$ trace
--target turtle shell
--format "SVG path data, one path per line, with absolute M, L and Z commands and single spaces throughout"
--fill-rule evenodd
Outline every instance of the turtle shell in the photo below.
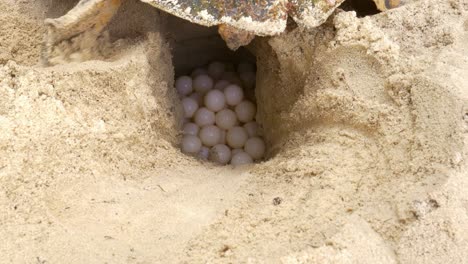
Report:
M 206 26 L 212 26 L 224 24 L 262 36 L 273 35 L 279 34 L 285 30 L 288 17 L 289 15 L 300 25 L 308 27 L 314 27 L 319 25 L 324 22 L 337 6 L 338 6 L 345 0 L 236 0 L 141 0 L 164 11 L 192 22 Z

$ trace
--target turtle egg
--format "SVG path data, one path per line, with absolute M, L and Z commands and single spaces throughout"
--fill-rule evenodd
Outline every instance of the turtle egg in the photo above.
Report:
M 249 137 L 253 137 L 257 135 L 258 131 L 258 126 L 257 122 L 253 121 L 252 121 L 245 124 L 244 127 L 246 130 L 249 136 Z
M 210 147 L 218 144 L 221 138 L 221 131 L 218 127 L 213 125 L 209 125 L 202 128 L 199 133 L 199 136 L 203 144 L 204 145 Z
M 248 134 L 247 133 L 243 127 L 236 126 L 228 130 L 226 137 L 226 140 L 229 146 L 233 148 L 240 148 L 244 147 L 244 145 L 248 138 Z
M 192 84 L 195 91 L 200 93 L 203 94 L 207 93 L 209 91 L 213 88 L 213 80 L 207 75 L 203 74 L 196 77 L 195 77 Z
M 184 120 L 182 128 L 182 136 L 181 148 L 182 152 L 222 165 L 229 164 L 236 165 L 249 164 L 264 158 L 266 154 L 266 148 L 260 125 L 255 120 L 257 109 L 255 103 L 255 93 L 256 69 L 255 64 L 245 61 L 237 65 L 230 63 L 222 63 L 214 60 L 205 67 L 198 67 L 189 74 L 177 78 L 174 85 L 181 99 L 182 107 L 184 111 Z
M 182 150 L 185 154 L 186 153 L 194 154 L 199 152 L 202 146 L 202 143 L 200 139 L 196 136 L 191 135 L 187 135 L 183 137 L 182 142 Z
M 254 104 L 252 102 L 248 101 L 243 101 L 236 106 L 235 111 L 237 115 L 237 118 L 242 122 L 246 123 L 251 121 L 254 119 L 256 112 L 256 108 Z
M 242 80 L 241 80 L 236 72 L 226 72 L 222 75 L 221 79 L 226 80 L 233 84 L 242 85 Z
M 231 106 L 234 106 L 238 104 L 243 100 L 244 94 L 242 88 L 237 85 L 233 84 L 235 85 L 230 85 L 225 88 L 224 91 L 225 96 L 226 100 L 226 103 Z
M 245 152 L 242 151 L 232 156 L 231 163 L 231 164 L 235 166 L 237 165 L 241 165 L 253 163 L 252 157 L 250 157 L 250 155 Z
M 180 95 L 185 96 L 191 93 L 193 89 L 192 86 L 192 78 L 188 76 L 182 76 L 177 79 L 175 84 L 176 88 L 176 89 Z
M 233 156 L 237 154 L 237 153 L 244 152 L 244 150 L 240 148 L 235 148 L 231 150 L 231 155 Z
M 221 110 L 225 107 L 225 98 L 224 93 L 218 90 L 211 90 L 205 95 L 204 99 L 204 103 L 206 107 L 210 110 L 214 112 L 217 112 Z
M 221 137 L 219 139 L 219 144 L 226 144 L 226 130 L 221 130 Z
M 215 120 L 217 126 L 223 129 L 227 130 L 231 128 L 236 124 L 237 118 L 236 114 L 232 110 L 228 109 L 224 109 L 216 113 Z
M 223 63 L 219 62 L 213 62 L 209 64 L 208 68 L 208 72 L 211 77 L 215 79 L 219 79 L 221 77 L 225 70 L 225 66 Z
M 199 108 L 195 114 L 194 119 L 195 123 L 199 126 L 202 127 L 207 125 L 211 125 L 215 123 L 215 116 L 214 112 L 213 112 L 208 109 L 204 107 L 200 108 Z
M 223 144 L 219 144 L 211 148 L 209 156 L 210 160 L 211 160 L 220 164 L 224 165 L 228 163 L 231 159 L 231 151 L 229 147 Z
M 265 144 L 263 140 L 261 138 L 257 137 L 252 137 L 246 141 L 244 148 L 245 152 L 249 154 L 253 159 L 262 159 L 265 153 Z
M 193 78 L 194 78 L 200 75 L 204 75 L 208 74 L 208 71 L 206 69 L 199 67 L 201 68 L 196 68 L 196 69 L 192 71 L 191 76 Z
M 184 110 L 184 116 L 187 118 L 191 118 L 198 109 L 198 103 L 193 99 L 189 97 L 185 97 L 182 101 L 182 105 Z
M 214 89 L 215 89 L 223 91 L 225 88 L 226 87 L 230 85 L 230 83 L 226 80 L 220 80 L 215 84 Z
M 183 133 L 186 135 L 190 135 L 197 136 L 199 131 L 199 127 L 194 123 L 191 122 L 184 124 L 183 129 Z
M 203 103 L 203 96 L 199 93 L 195 92 L 193 93 L 192 93 L 189 97 L 195 100 L 198 104 L 200 107 Z
M 201 159 L 205 160 L 208 160 L 209 156 L 210 150 L 208 147 L 202 146 L 199 152 L 198 151 L 198 155 Z

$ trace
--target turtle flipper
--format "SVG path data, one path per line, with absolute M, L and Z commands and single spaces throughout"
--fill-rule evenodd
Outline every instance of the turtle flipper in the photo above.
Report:
M 65 15 L 56 19 L 46 19 L 44 23 L 46 27 L 46 33 L 43 45 L 42 58 L 43 64 L 48 65 L 49 63 L 49 58 L 55 45 L 65 40 L 67 40 L 84 33 L 87 32 L 96 37 L 96 39 L 115 14 L 120 6 L 122 0 L 81 0 L 76 6 Z
M 218 31 L 223 40 L 225 41 L 228 48 L 234 51 L 243 46 L 247 45 L 254 39 L 255 35 L 243 30 L 231 27 L 231 26 L 225 24 L 221 24 L 218 28 Z

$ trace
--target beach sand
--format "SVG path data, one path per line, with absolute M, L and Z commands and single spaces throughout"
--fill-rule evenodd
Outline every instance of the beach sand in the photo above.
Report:
M 258 119 L 262 124 L 268 148 L 268 159 L 262 163 L 237 168 L 219 166 L 184 155 L 179 148 L 181 117 L 180 103 L 174 88 L 174 44 L 170 39 L 176 28 L 167 23 L 168 15 L 137 1 L 128 1 L 109 27 L 106 45 L 97 47 L 77 61 L 62 62 L 53 67 L 42 67 L 40 61 L 45 17 L 59 17 L 73 7 L 76 1 L 42 0 L 38 1 L 0 0 L 0 239 L 0 263 L 466 263 L 468 256 L 468 1 L 414 1 L 391 11 L 361 18 L 353 12 L 338 11 L 323 25 L 314 29 L 291 28 L 279 36 L 256 38 L 248 48 L 256 57 Z

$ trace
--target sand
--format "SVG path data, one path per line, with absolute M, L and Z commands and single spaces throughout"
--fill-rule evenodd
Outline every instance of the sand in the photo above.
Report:
M 337 11 L 324 25 L 314 29 L 291 28 L 277 37 L 255 39 L 248 49 L 257 56 L 258 76 L 256 93 L 259 115 L 269 147 L 268 161 L 240 168 L 221 167 L 186 156 L 179 151 L 181 111 L 174 87 L 173 52 L 167 15 L 136 1 L 129 1 L 109 28 L 109 45 L 93 51 L 91 58 L 75 61 L 64 61 L 52 68 L 39 65 L 44 30 L 42 22 L 45 17 L 58 17 L 74 5 L 74 1 L 40 1 L 0 0 L 0 181 L 0 263 L 465 263 L 468 258 L 468 146 L 468 1 L 412 1 L 399 9 L 358 19 L 354 12 Z

